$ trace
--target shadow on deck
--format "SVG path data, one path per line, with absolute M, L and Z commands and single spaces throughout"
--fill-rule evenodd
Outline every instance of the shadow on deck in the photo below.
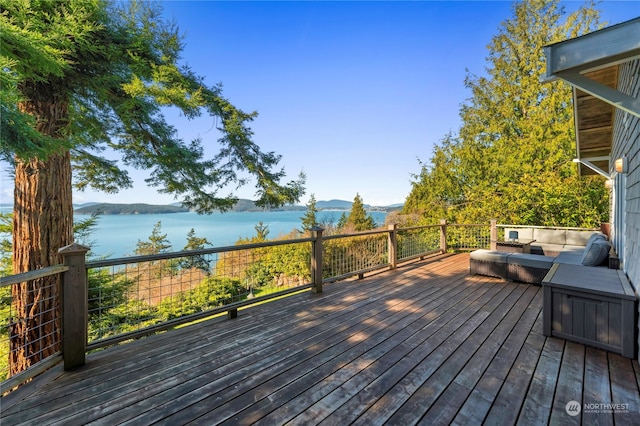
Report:
M 469 256 L 463 253 L 410 265 L 360 280 L 325 285 L 323 295 L 304 293 L 241 311 L 237 319 L 226 321 L 207 321 L 88 355 L 87 366 L 64 374 L 59 366 L 0 400 L 0 424 L 121 424 L 186 424 L 321 424 L 490 424 L 640 424 L 640 368 L 637 361 L 542 334 L 542 292 L 540 287 L 468 274 Z

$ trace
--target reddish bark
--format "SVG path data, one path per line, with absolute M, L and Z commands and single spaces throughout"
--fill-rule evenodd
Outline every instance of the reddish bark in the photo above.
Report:
M 14 200 L 13 237 L 13 263 L 14 273 L 20 273 L 61 263 L 57 250 L 73 242 L 73 216 L 70 153 L 51 154 L 47 159 L 16 160 Z M 17 284 L 12 287 L 12 313 L 14 322 L 11 326 L 9 366 L 11 375 L 19 372 L 60 350 L 60 307 L 59 298 L 61 286 L 61 276 L 54 276 Z M 54 137 L 60 137 L 60 131 L 67 123 L 68 107 L 66 102 L 32 101 L 21 103 L 20 108 L 36 118 L 38 132 Z

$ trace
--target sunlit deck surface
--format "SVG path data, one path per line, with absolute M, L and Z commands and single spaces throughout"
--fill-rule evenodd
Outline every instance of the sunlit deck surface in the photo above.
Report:
M 0 424 L 141 424 L 251 424 L 277 425 L 284 424 L 426 424 L 606 424 L 627 425 L 640 423 L 640 369 L 638 363 L 612 353 L 542 335 L 542 292 L 540 287 L 468 274 L 469 256 L 462 254 L 423 261 L 359 280 L 325 285 L 322 295 L 302 294 L 240 311 L 237 319 L 208 321 L 89 355 L 87 365 L 73 372 L 50 371 L 2 400 Z M 566 406 L 572 400 L 582 403 L 582 412 L 574 417 L 567 415 Z M 613 411 L 601 404 L 628 404 Z

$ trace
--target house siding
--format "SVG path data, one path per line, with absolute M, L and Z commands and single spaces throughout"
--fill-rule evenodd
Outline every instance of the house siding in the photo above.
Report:
M 613 143 L 611 154 L 611 165 L 613 173 L 613 161 L 626 155 L 627 159 L 625 222 L 625 237 L 623 267 L 636 292 L 636 296 L 640 291 L 640 118 L 616 108 L 616 115 L 614 120 Z M 619 72 L 618 91 L 640 99 L 640 60 L 633 60 L 620 65 Z

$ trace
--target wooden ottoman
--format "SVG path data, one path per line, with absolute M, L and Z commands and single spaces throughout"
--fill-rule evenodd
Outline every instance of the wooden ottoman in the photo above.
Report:
M 543 315 L 543 331 L 546 336 L 553 336 L 593 346 L 617 353 L 629 358 L 635 358 L 637 340 L 636 314 L 637 310 L 637 300 L 633 290 L 624 272 L 604 267 L 592 267 L 568 264 L 554 264 L 542 283 L 544 296 Z

